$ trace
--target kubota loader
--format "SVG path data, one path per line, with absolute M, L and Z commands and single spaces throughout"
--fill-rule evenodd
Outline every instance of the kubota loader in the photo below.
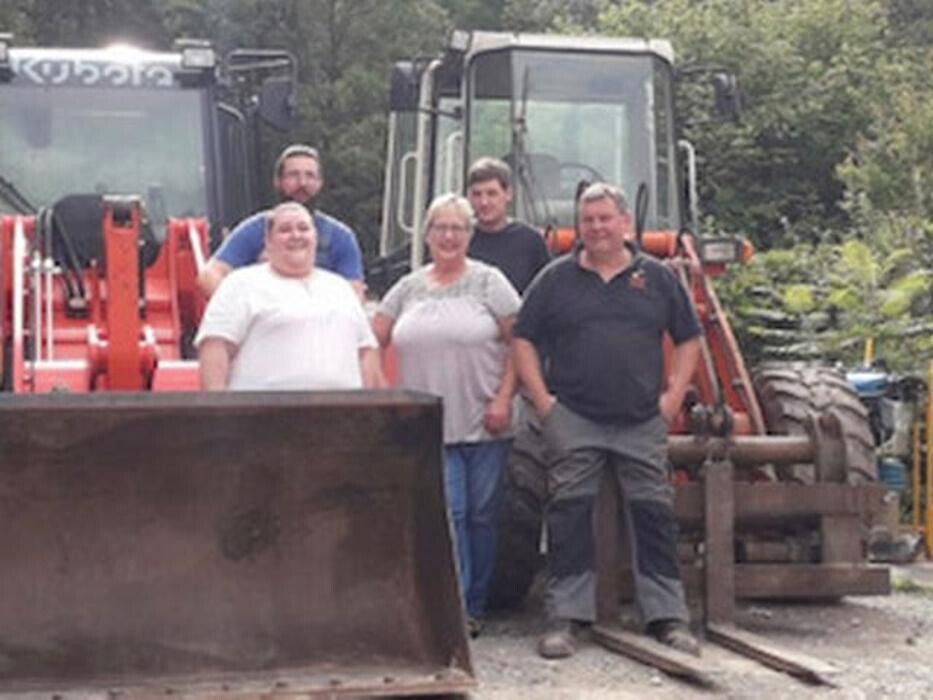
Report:
M 247 116 L 226 101 L 210 48 L 198 43 L 179 53 L 11 49 L 0 35 L 0 203 L 0 297 L 3 381 L 0 408 L 0 695 L 34 697 L 194 694 L 417 695 L 464 691 L 474 683 L 455 573 L 442 481 L 440 400 L 401 392 L 199 393 L 191 342 L 204 304 L 195 282 L 212 230 L 232 223 L 250 202 Z M 233 53 L 227 69 L 242 78 L 252 56 L 263 71 L 287 59 L 277 52 Z M 248 104 L 286 100 L 290 89 L 274 76 Z

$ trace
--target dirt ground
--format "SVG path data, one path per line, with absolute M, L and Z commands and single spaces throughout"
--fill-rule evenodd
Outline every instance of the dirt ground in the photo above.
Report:
M 544 625 L 539 599 L 533 596 L 521 611 L 490 618 L 483 635 L 472 643 L 473 660 L 479 684 L 470 700 L 530 699 L 579 700 L 643 698 L 800 698 L 855 699 L 896 698 L 900 699 L 933 698 L 933 564 L 927 563 L 893 570 L 894 592 L 891 596 L 848 598 L 832 604 L 742 604 L 737 621 L 740 627 L 767 638 L 770 643 L 820 659 L 837 669 L 830 677 L 836 687 L 811 686 L 710 644 L 703 645 L 703 659 L 714 665 L 715 691 L 697 688 L 640 664 L 609 652 L 591 642 L 582 644 L 574 658 L 550 662 L 535 655 L 534 644 Z

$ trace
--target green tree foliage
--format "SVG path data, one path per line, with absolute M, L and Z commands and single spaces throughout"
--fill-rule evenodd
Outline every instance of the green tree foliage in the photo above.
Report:
M 446 10 L 453 25 L 459 28 L 490 30 L 503 29 L 502 16 L 506 0 L 439 0 L 439 4 Z
M 760 246 L 820 240 L 830 231 L 843 231 L 849 222 L 842 206 L 843 183 L 835 171 L 857 137 L 871 122 L 870 103 L 881 94 L 879 78 L 886 62 L 886 18 L 879 3 L 868 0 L 776 0 L 768 3 L 745 0 L 667 0 L 663 2 L 603 3 L 595 29 L 610 34 L 666 37 L 672 39 L 681 65 L 721 65 L 737 74 L 744 96 L 745 112 L 742 124 L 710 126 L 708 112 L 701 111 L 695 102 L 687 105 L 688 135 L 701 155 L 701 198 L 703 208 L 723 230 L 746 232 Z
M 345 219 L 358 231 L 364 249 L 372 254 L 377 244 L 383 171 L 388 75 L 393 62 L 408 57 L 434 54 L 439 50 L 449 28 L 447 14 L 434 2 L 411 3 L 405 0 L 237 0 L 224 3 L 226 19 L 220 29 L 223 43 L 259 47 L 286 47 L 296 55 L 300 67 L 298 107 L 301 122 L 291 133 L 268 144 L 267 152 L 274 153 L 287 139 L 311 142 L 322 151 L 326 183 L 321 205 Z
M 875 337 L 879 350 L 892 367 L 905 370 L 919 367 L 933 350 L 933 305 L 930 294 L 933 269 L 917 256 L 908 235 L 883 237 L 871 244 L 855 239 L 836 244 L 801 244 L 790 249 L 772 250 L 758 256 L 747 268 L 733 270 L 720 286 L 749 359 L 753 364 L 768 359 L 823 359 L 850 365 L 857 364 L 865 338 Z
M 31 29 L 28 20 L 19 7 L 20 3 L 18 0 L 0 0 L 0 31 L 14 34 L 19 37 L 26 36 Z
M 893 38 L 896 43 L 903 44 L 911 44 L 921 48 L 933 46 L 933 4 L 926 0 L 888 0 L 885 4 L 890 25 L 894 31 Z
M 916 77 L 892 88 L 890 98 L 873 106 L 874 117 L 872 125 L 856 141 L 851 155 L 838 169 L 840 176 L 848 184 L 851 208 L 858 213 L 883 212 L 933 220 L 933 96 L 930 91 L 933 86 L 933 51 L 916 59 Z
M 865 278 L 880 280 L 874 295 L 867 299 L 868 310 L 852 314 L 852 333 L 880 335 L 882 352 L 900 367 L 921 366 L 930 355 L 930 333 L 933 328 L 933 309 L 930 272 L 933 268 L 933 102 L 931 98 L 933 54 L 929 48 L 919 48 L 906 52 L 913 60 L 901 65 L 901 73 L 889 82 L 889 99 L 872 104 L 873 124 L 857 140 L 848 159 L 837 170 L 847 186 L 845 203 L 853 222 L 852 233 L 883 261 L 878 276 Z M 882 319 L 873 318 L 871 311 L 876 306 L 881 311 Z
M 15 32 L 21 42 L 49 46 L 99 46 L 119 42 L 127 42 L 152 47 L 162 46 L 168 41 L 162 19 L 162 3 L 158 0 L 83 0 L 76 2 L 59 2 L 55 0 L 0 0 L 0 27 Z
M 569 27 L 585 28 L 586 32 L 595 26 L 599 12 L 600 0 L 507 0 L 503 12 L 503 26 L 513 31 L 540 32 L 548 30 L 561 31 Z

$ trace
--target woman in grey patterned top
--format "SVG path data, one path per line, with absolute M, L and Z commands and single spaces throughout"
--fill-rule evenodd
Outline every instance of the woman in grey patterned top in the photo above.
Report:
M 384 347 L 392 342 L 397 352 L 400 386 L 442 396 L 444 410 L 445 477 L 450 515 L 454 525 L 460 580 L 473 635 L 478 634 L 495 557 L 496 535 L 502 476 L 512 437 L 511 401 L 516 385 L 509 352 L 510 331 L 521 300 L 500 270 L 466 256 L 473 229 L 473 211 L 468 201 L 459 195 L 449 194 L 435 198 L 426 215 L 426 239 L 433 262 L 403 278 L 388 291 L 372 323 L 377 337 Z

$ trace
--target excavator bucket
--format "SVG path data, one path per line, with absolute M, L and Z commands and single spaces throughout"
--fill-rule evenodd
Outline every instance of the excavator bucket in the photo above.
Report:
M 412 695 L 462 692 L 475 685 L 459 597 L 443 490 L 441 404 L 436 398 L 400 392 L 0 395 L 0 694 L 94 695 L 207 694 Z

